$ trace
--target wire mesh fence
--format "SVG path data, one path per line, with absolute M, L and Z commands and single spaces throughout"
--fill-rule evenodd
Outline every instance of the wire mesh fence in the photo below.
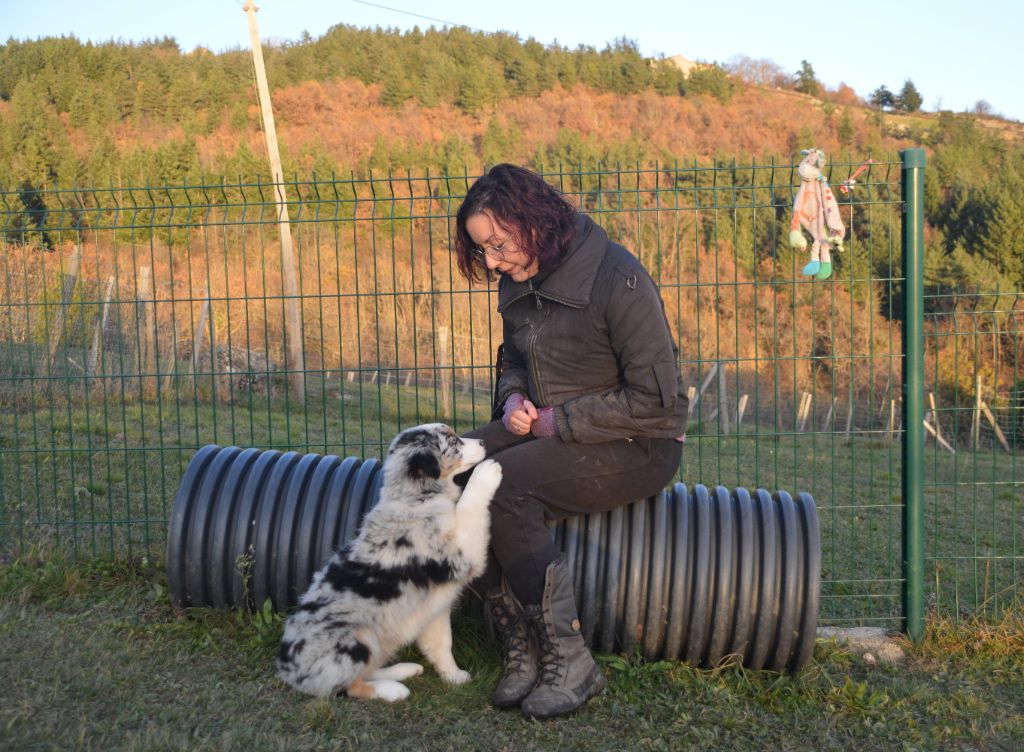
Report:
M 185 465 L 198 447 L 210 443 L 377 457 L 395 432 L 413 423 L 441 419 L 464 431 L 490 418 L 493 356 L 501 337 L 494 285 L 470 287 L 458 274 L 449 250 L 457 207 L 475 176 L 392 171 L 368 177 L 294 179 L 284 187 L 297 257 L 298 295 L 285 293 L 273 186 L 218 180 L 204 185 L 0 192 L 0 408 L 0 552 L 7 558 L 64 545 L 83 555 L 162 556 L 171 501 Z M 874 161 L 848 193 L 836 195 L 848 235 L 832 279 L 822 282 L 799 273 L 806 259 L 788 245 L 789 218 L 799 179 L 790 163 L 653 164 L 597 170 L 549 169 L 544 175 L 642 260 L 660 287 L 691 396 L 689 438 L 678 475 L 683 482 L 809 491 L 818 504 L 822 525 L 822 618 L 833 623 L 899 624 L 903 616 L 902 381 L 901 161 Z M 933 608 L 945 615 L 998 612 L 1020 600 L 1022 477 L 1018 464 L 1024 437 L 1024 366 L 1021 362 L 1021 296 L 934 291 L 925 298 L 926 590 Z M 297 390 L 288 342 L 287 309 L 299 312 L 303 377 Z M 831 165 L 833 186 L 855 172 L 857 161 Z

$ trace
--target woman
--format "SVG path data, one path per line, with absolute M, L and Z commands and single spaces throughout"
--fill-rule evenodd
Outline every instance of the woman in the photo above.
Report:
M 489 455 L 501 463 L 504 478 L 491 505 L 491 566 L 478 584 L 505 646 L 505 673 L 492 699 L 500 707 L 519 706 L 528 717 L 548 717 L 573 711 L 604 689 L 605 681 L 583 640 L 566 562 L 553 542 L 546 522 L 585 513 L 601 512 L 660 491 L 671 480 L 679 464 L 688 403 L 678 373 L 676 348 L 655 284 L 639 261 L 534 172 L 504 163 L 494 167 L 472 185 L 457 215 L 455 246 L 459 270 L 469 280 L 498 275 L 498 309 L 503 321 L 503 342 L 494 421 L 467 435 L 483 439 Z

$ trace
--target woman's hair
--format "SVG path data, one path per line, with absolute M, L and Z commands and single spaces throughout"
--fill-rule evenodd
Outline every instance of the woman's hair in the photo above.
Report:
M 537 259 L 541 270 L 562 258 L 568 249 L 576 230 L 577 211 L 565 196 L 547 183 L 535 172 L 509 164 L 500 164 L 491 168 L 472 185 L 457 213 L 455 248 L 459 271 L 471 282 L 490 273 L 473 253 L 476 245 L 466 230 L 466 222 L 470 217 L 488 211 L 496 222 L 509 230 L 518 249 L 532 259 Z

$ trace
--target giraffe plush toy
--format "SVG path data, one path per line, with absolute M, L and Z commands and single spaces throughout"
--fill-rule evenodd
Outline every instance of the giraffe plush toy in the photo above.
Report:
M 805 230 L 812 236 L 811 259 L 803 268 L 801 274 L 820 280 L 828 279 L 832 272 L 832 250 L 841 251 L 845 228 L 841 220 L 836 200 L 823 173 L 826 160 L 824 152 L 818 149 L 801 150 L 803 158 L 798 167 L 798 172 L 801 182 L 795 198 L 789 238 L 790 245 L 801 252 L 807 248 L 807 242 L 801 230 Z

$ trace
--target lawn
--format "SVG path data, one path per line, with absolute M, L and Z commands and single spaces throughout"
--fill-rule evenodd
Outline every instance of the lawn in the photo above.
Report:
M 903 645 L 908 657 L 900 667 L 873 663 L 831 641 L 819 641 L 813 661 L 797 676 L 748 671 L 734 664 L 703 671 L 678 662 L 647 662 L 615 656 L 598 657 L 610 681 L 608 690 L 575 715 L 546 722 L 526 721 L 516 712 L 490 708 L 487 697 L 498 677 L 499 657 L 476 621 L 460 612 L 456 620 L 456 658 L 475 675 L 469 685 L 446 687 L 431 671 L 410 682 L 413 695 L 406 704 L 310 699 L 286 689 L 274 676 L 273 659 L 281 627 L 281 616 L 206 609 L 176 610 L 169 603 L 162 568 L 151 563 L 95 558 L 75 563 L 51 551 L 43 558 L 28 557 L 0 567 L 0 668 L 5 698 L 0 705 L 0 748 L 7 750 L 302 750 L 306 749 L 511 750 L 735 749 L 750 750 L 1018 750 L 1024 747 L 1024 630 L 1019 613 L 1007 612 L 1000 623 L 930 621 L 925 639 L 917 646 Z M 404 660 L 418 657 L 410 648 Z
M 230 404 L 175 400 L 141 403 L 113 393 L 84 405 L 43 396 L 0 412 L 0 663 L 5 691 L 0 710 L 0 749 L 54 749 L 581 749 L 945 749 L 1016 750 L 1024 748 L 1024 638 L 1018 571 L 1022 478 L 1016 457 L 990 451 L 945 454 L 928 445 L 925 488 L 929 601 L 927 634 L 898 668 L 872 662 L 829 641 L 819 641 L 814 658 L 798 676 L 749 671 L 735 664 L 703 671 L 681 663 L 605 655 L 598 657 L 611 681 L 607 692 L 573 717 L 538 724 L 490 707 L 487 698 L 498 677 L 499 657 L 472 616 L 457 614 L 457 657 L 476 677 L 468 686 L 448 688 L 430 671 L 411 682 L 412 699 L 401 706 L 307 699 L 283 688 L 272 673 L 281 615 L 206 609 L 175 610 L 169 602 L 162 560 L 170 504 L 182 472 L 196 448 L 208 442 L 372 457 L 400 426 L 435 418 L 437 394 L 336 380 L 306 405 L 244 397 Z M 900 446 L 883 435 L 779 434 L 747 425 L 744 433 L 722 436 L 696 424 L 691 429 L 679 477 L 684 482 L 808 491 L 816 497 L 822 528 L 822 623 L 900 625 Z M 487 419 L 487 396 L 455 394 L 457 427 Z
M 231 403 L 201 402 L 187 389 L 156 402 L 142 402 L 115 390 L 84 403 L 37 389 L 33 397 L 0 411 L 0 556 L 9 560 L 39 545 L 52 545 L 85 556 L 162 557 L 171 505 L 181 475 L 197 447 L 210 443 L 367 457 L 376 456 L 399 428 L 440 417 L 462 430 L 488 419 L 489 402 L 486 394 L 453 390 L 454 417 L 438 407 L 438 388 L 342 380 L 335 375 L 332 380 L 308 384 L 312 398 L 299 405 L 280 389 L 273 400 L 243 392 Z M 685 483 L 810 492 L 817 503 L 822 530 L 822 618 L 826 623 L 900 626 L 902 581 L 902 503 L 899 435 L 892 442 L 885 432 L 845 435 L 841 432 L 788 433 L 746 424 L 742 433 L 719 436 L 715 426 L 692 425 L 678 479 Z M 979 613 L 997 621 L 1005 609 L 1019 605 L 1021 597 L 1020 513 L 1024 510 L 1024 465 L 999 449 L 946 453 L 928 442 L 925 467 L 926 585 L 930 606 L 943 617 L 961 618 Z

